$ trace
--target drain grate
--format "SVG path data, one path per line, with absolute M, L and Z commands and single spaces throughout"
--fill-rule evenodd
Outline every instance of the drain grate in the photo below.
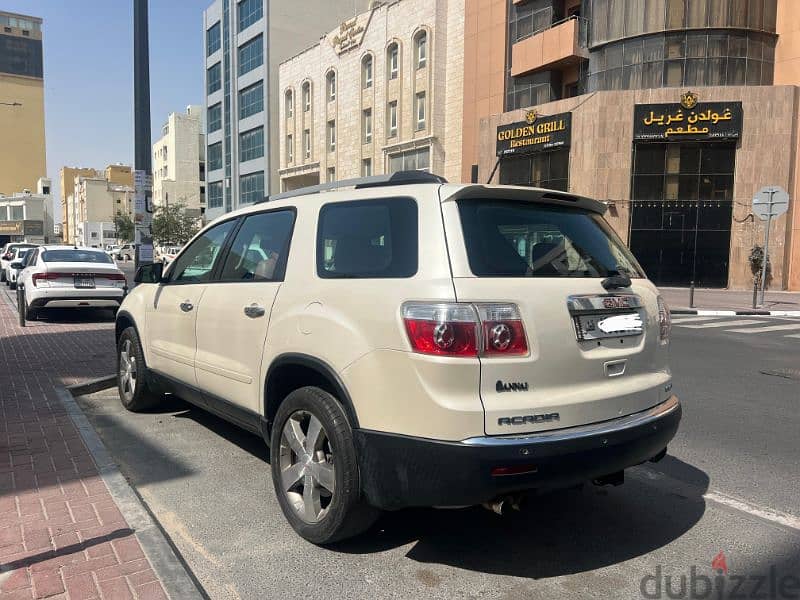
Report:
M 762 370 L 759 372 L 766 375 L 780 377 L 793 380 L 800 381 L 800 369 L 782 368 L 784 369 L 766 370 Z

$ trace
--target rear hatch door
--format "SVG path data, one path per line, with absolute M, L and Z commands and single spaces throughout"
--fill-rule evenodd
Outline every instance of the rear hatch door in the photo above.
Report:
M 518 356 L 481 355 L 481 397 L 485 412 L 485 430 L 488 435 L 516 434 L 582 425 L 607 420 L 644 410 L 666 399 L 670 381 L 665 343 L 660 340 L 658 292 L 644 276 L 639 265 L 601 216 L 602 205 L 562 194 L 522 188 L 471 186 L 444 199 L 443 208 L 456 295 L 459 302 L 516 304 L 527 336 L 527 354 Z M 620 285 L 619 276 L 628 276 L 631 284 L 605 289 L 603 282 Z M 491 332 L 484 332 L 484 344 L 491 343 Z

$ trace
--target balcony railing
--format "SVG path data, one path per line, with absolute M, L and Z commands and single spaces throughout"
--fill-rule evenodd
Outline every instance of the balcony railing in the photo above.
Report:
M 589 22 L 586 18 L 574 15 L 555 21 L 553 19 L 555 15 L 551 6 L 521 17 L 512 23 L 512 39 L 514 44 L 549 29 L 551 29 L 567 21 L 574 20 L 578 20 L 578 42 L 580 47 L 588 48 L 589 34 Z

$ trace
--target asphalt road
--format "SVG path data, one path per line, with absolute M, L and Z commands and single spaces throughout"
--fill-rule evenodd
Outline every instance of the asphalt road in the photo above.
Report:
M 321 550 L 297 537 L 283 519 L 271 488 L 268 451 L 261 440 L 174 398 L 157 413 L 136 415 L 124 412 L 112 390 L 78 400 L 123 471 L 162 524 L 212 598 L 454 598 L 518 600 L 532 598 L 637 598 L 645 596 L 666 598 L 665 575 L 672 575 L 672 591 L 678 593 L 681 578 L 690 586 L 692 567 L 699 576 L 712 577 L 711 560 L 722 550 L 729 574 L 709 581 L 715 598 L 729 598 L 738 577 L 748 578 L 736 593 L 754 594 L 758 579 L 774 570 L 779 585 L 789 574 L 800 575 L 800 416 L 800 337 L 800 320 L 753 318 L 750 325 L 727 325 L 725 319 L 686 320 L 673 328 L 672 359 L 676 390 L 684 404 L 684 421 L 667 457 L 659 463 L 631 469 L 622 487 L 561 492 L 529 501 L 522 512 L 500 517 L 480 508 L 457 510 L 408 510 L 385 515 L 364 537 Z M 800 581 L 794 595 L 776 593 L 762 597 L 799 597 Z M 695 578 L 695 592 L 702 593 L 704 582 Z

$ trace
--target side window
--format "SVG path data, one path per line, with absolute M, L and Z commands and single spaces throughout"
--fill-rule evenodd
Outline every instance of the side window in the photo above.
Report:
M 227 237 L 233 229 L 238 220 L 232 219 L 211 228 L 194 241 L 175 262 L 174 266 L 170 270 L 169 282 L 204 282 L 210 280 L 215 261 Z
M 385 199 L 333 203 L 325 205 L 320 212 L 317 245 L 317 274 L 323 278 L 399 278 L 412 277 L 418 270 L 418 214 L 416 202 L 410 198 L 389 198 Z
M 39 251 L 36 249 L 34 249 L 29 252 L 26 255 L 23 262 L 23 269 L 29 266 L 34 265 Z
M 294 210 L 280 210 L 248 216 L 236 236 L 226 257 L 221 277 L 222 281 L 283 281 L 290 240 L 295 218 Z

